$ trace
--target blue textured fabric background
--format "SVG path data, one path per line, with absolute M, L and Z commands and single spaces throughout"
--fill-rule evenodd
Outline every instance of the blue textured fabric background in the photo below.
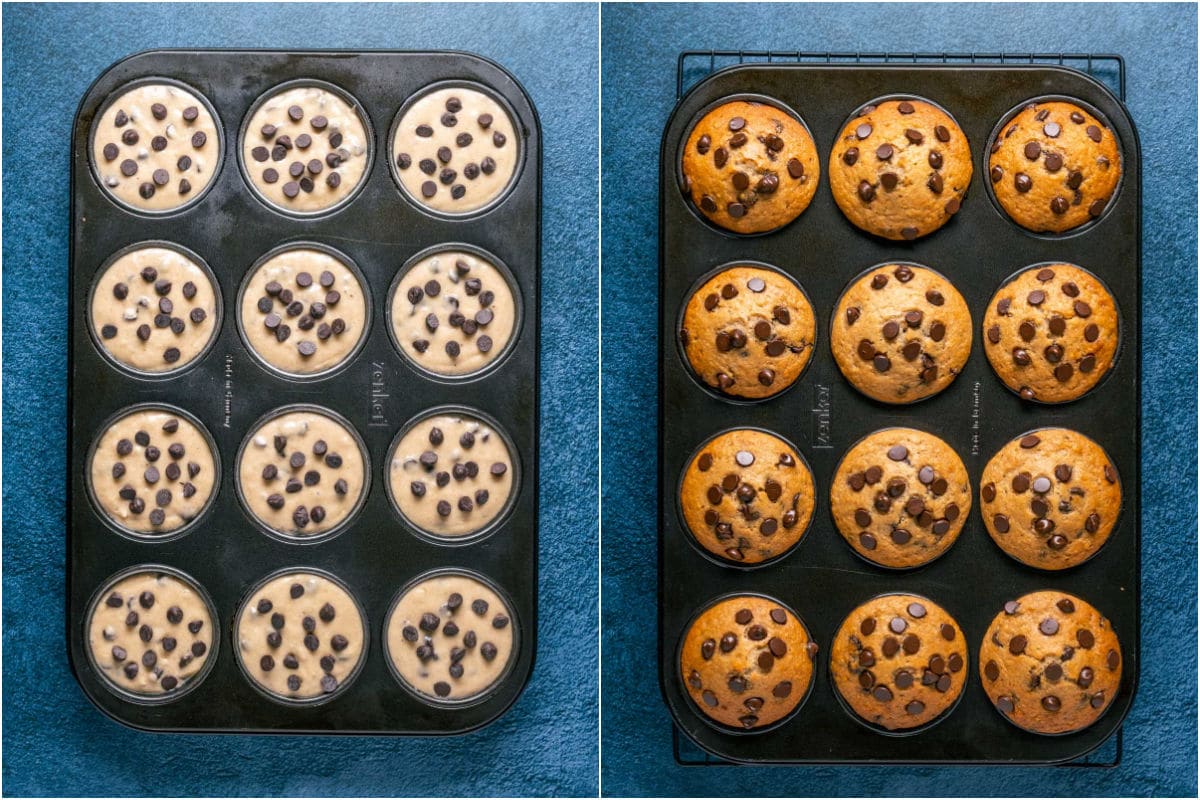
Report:
M 1196 796 L 1196 497 L 1196 349 L 1196 6 L 1006 4 L 1002 6 L 965 4 L 913 5 L 605 5 L 602 18 L 603 146 L 603 560 L 604 695 L 602 787 L 605 795 L 895 795 Z M 1117 769 L 1009 768 L 681 768 L 672 759 L 670 720 L 658 689 L 654 613 L 656 598 L 655 413 L 656 397 L 657 173 L 661 132 L 674 104 L 677 53 L 699 48 L 893 52 L 1116 52 L 1126 58 L 1128 104 L 1141 135 L 1144 174 L 1142 675 L 1138 695 L 1124 727 L 1124 758 Z
M 6 795 L 423 795 L 595 794 L 598 763 L 595 671 L 596 613 L 596 434 L 595 265 L 597 12 L 594 6 L 374 5 L 140 5 L 4 7 L 4 453 L 4 790 Z M 113 61 L 144 48 L 208 46 L 294 48 L 462 49 L 495 59 L 513 72 L 531 94 L 543 122 L 543 274 L 540 612 L 537 663 L 525 693 L 508 714 L 484 731 L 458 738 L 276 737 L 157 736 L 124 729 L 90 706 L 70 674 L 63 640 L 65 417 L 68 226 L 68 147 L 75 108 L 92 80 Z

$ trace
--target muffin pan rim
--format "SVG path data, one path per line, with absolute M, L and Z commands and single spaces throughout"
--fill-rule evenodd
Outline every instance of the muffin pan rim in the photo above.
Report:
M 810 535 L 816 515 L 817 498 L 820 492 L 816 477 L 806 456 L 789 438 L 777 432 L 758 425 L 739 425 L 735 424 L 715 432 L 698 444 L 687 458 L 676 483 L 674 495 L 674 502 L 680 527 L 687 535 L 687 540 L 700 551 L 700 555 L 718 566 L 750 572 L 777 564 L 799 549 Z M 703 449 L 721 436 L 740 431 L 751 431 L 766 434 L 786 444 L 797 455 L 807 471 L 813 484 L 813 506 L 804 530 L 796 541 L 782 552 L 766 560 L 749 564 L 723 559 L 704 548 L 687 522 L 683 506 L 682 495 L 683 484 L 693 462 Z
M 1030 105 L 1042 102 L 1060 102 L 1076 105 L 1099 120 L 1113 136 L 1116 142 L 1121 171 L 1117 184 L 1109 198 L 1101 215 L 1082 224 L 1059 233 L 1036 231 L 1022 226 L 1004 209 L 996 196 L 990 179 L 983 180 L 984 190 L 996 212 L 1024 235 L 1049 243 L 1070 239 L 1095 230 L 1110 215 L 1125 187 L 1126 180 L 1125 159 L 1123 142 L 1108 117 L 1091 103 L 1070 95 L 1055 93 L 1047 93 L 1033 96 L 1009 110 L 999 118 L 986 140 L 986 145 L 982 152 L 981 175 L 988 176 L 992 146 L 1005 126 Z M 1135 142 L 1135 147 L 1140 158 L 1140 143 Z
M 87 135 L 87 159 L 92 180 L 105 198 L 120 210 L 148 220 L 162 219 L 191 210 L 202 201 L 218 182 L 227 160 L 227 144 L 224 133 L 224 122 L 207 96 L 184 81 L 159 75 L 145 75 L 124 82 L 114 89 L 97 107 Z M 143 86 L 160 84 L 172 85 L 188 91 L 202 104 L 211 116 L 219 146 L 216 166 L 204 187 L 185 203 L 161 210 L 143 209 L 128 204 L 113 195 L 99 178 L 98 167 L 94 159 L 95 139 L 99 123 L 106 111 L 127 92 Z M 82 97 L 73 119 L 73 128 L 77 125 L 80 111 L 95 85 L 108 74 L 110 70 L 129 59 L 124 59 L 115 63 L 96 79 Z
M 98 683 L 122 700 L 141 706 L 151 707 L 170 704 L 197 689 L 209 675 L 215 666 L 220 650 L 221 625 L 218 613 L 210 595 L 202 584 L 182 569 L 155 562 L 147 562 L 124 567 L 98 585 L 86 605 L 88 612 L 82 619 L 84 642 L 90 642 L 89 630 L 94 613 L 103 595 L 123 579 L 146 573 L 166 574 L 184 583 L 204 602 L 212 629 L 211 642 L 204 662 L 196 674 L 179 689 L 158 695 L 139 694 L 122 688 L 107 678 L 97 662 L 91 646 L 85 646 L 86 661 L 99 679 Z
M 698 708 L 688 692 L 684 692 L 688 706 L 697 717 L 719 733 L 739 737 L 752 737 L 778 730 L 791 721 L 810 700 L 820 676 L 820 666 L 825 659 L 820 659 L 819 652 L 810 657 L 811 669 L 810 679 L 802 699 L 785 715 L 771 724 L 747 729 L 734 728 L 714 720 Z M 727 592 L 711 597 L 699 605 L 678 634 L 673 669 L 682 681 L 682 663 L 683 649 L 688 633 L 701 616 L 721 602 L 742 597 L 765 599 L 785 609 L 804 629 L 809 644 L 816 644 L 820 647 L 803 617 L 790 605 L 769 594 L 753 590 Z
M 233 299 L 234 307 L 234 320 L 238 335 L 252 359 L 272 377 L 298 383 L 310 383 L 335 377 L 354 363 L 359 357 L 370 335 L 371 328 L 374 323 L 374 297 L 368 282 L 355 261 L 342 251 L 330 245 L 308 238 L 297 238 L 282 241 L 258 257 L 245 272 L 238 284 L 238 289 Z M 273 259 L 286 253 L 302 250 L 313 250 L 332 258 L 347 269 L 357 280 L 364 304 L 364 316 L 362 328 L 354 345 L 341 360 L 326 369 L 313 373 L 291 373 L 270 363 L 250 341 L 246 331 L 242 311 L 244 298 L 249 285 L 260 269 Z
M 251 103 L 239 124 L 236 140 L 236 154 L 237 165 L 244 184 L 254 198 L 270 211 L 296 221 L 308 221 L 333 215 L 344 210 L 356 200 L 371 180 L 375 156 L 375 132 L 370 116 L 355 96 L 337 84 L 322 79 L 298 76 L 274 85 L 261 92 Z M 363 127 L 364 142 L 367 150 L 363 172 L 355 186 L 343 198 L 328 206 L 310 211 L 305 211 L 278 206 L 265 197 L 253 180 L 245 160 L 244 145 L 251 120 L 267 101 L 286 91 L 305 87 L 317 88 L 336 96 L 348 105 L 356 114 Z
M 400 266 L 390 284 L 384 299 L 384 322 L 387 334 L 394 348 L 407 363 L 430 380 L 440 383 L 461 385 L 485 378 L 492 372 L 499 369 L 516 348 L 524 322 L 524 305 L 517 279 L 502 259 L 484 248 L 460 240 L 450 240 L 424 248 L 413 255 Z M 494 268 L 504 280 L 512 296 L 514 307 L 513 327 L 508 341 L 500 352 L 482 367 L 472 372 L 457 374 L 438 373 L 418 362 L 401 346 L 392 321 L 394 297 L 405 276 L 424 259 L 442 252 L 463 252 L 478 258 Z
M 527 151 L 526 134 L 520 123 L 520 119 L 508 100 L 491 88 L 477 81 L 466 78 L 442 78 L 426 84 L 404 99 L 389 126 L 385 141 L 388 169 L 395 188 L 403 200 L 416 211 L 440 222 L 454 222 L 482 217 L 505 203 L 520 180 L 525 167 Z M 512 174 L 502 190 L 486 203 L 475 209 L 456 213 L 432 209 L 412 196 L 401 180 L 393 153 L 395 136 L 405 113 L 418 101 L 440 89 L 459 87 L 479 92 L 498 104 L 508 116 L 520 145 Z
M 221 491 L 222 477 L 222 462 L 219 450 L 211 433 L 199 418 L 181 407 L 165 401 L 148 400 L 121 407 L 106 417 L 92 437 L 86 452 L 83 477 L 93 514 L 112 531 L 134 542 L 155 544 L 175 541 L 187 535 L 209 516 Z M 144 411 L 161 411 L 180 416 L 193 425 L 205 440 L 213 460 L 214 479 L 212 489 L 201 511 L 192 519 L 179 527 L 158 535 L 134 531 L 121 525 L 104 511 L 96 494 L 92 479 L 92 466 L 100 441 L 113 425 L 131 415 Z
M 219 338 L 224 319 L 224 295 L 220 284 L 208 263 L 194 251 L 184 245 L 162 238 L 149 238 L 130 243 L 115 251 L 100 263 L 93 277 L 87 294 L 86 323 L 93 345 L 104 359 L 115 369 L 133 378 L 153 382 L 172 379 L 196 367 L 210 354 Z M 122 362 L 105 347 L 93 324 L 93 305 L 100 282 L 110 268 L 122 257 L 141 250 L 155 248 L 171 250 L 189 260 L 203 272 L 209 281 L 214 295 L 213 329 L 204 347 L 192 358 L 181 366 L 159 372 L 151 372 L 138 369 Z
M 296 563 L 272 571 L 250 585 L 235 607 L 230 629 L 232 641 L 233 656 L 244 682 L 267 699 L 284 707 L 309 708 L 324 705 L 338 698 L 356 683 L 368 661 L 370 651 L 370 625 L 366 613 L 356 595 L 342 579 L 326 569 L 308 566 L 303 563 Z M 256 593 L 275 580 L 289 575 L 314 575 L 328 581 L 343 591 L 355 606 L 358 613 L 363 637 L 358 660 L 346 678 L 340 682 L 333 692 L 320 694 L 307 698 L 291 698 L 275 694 L 261 685 L 251 674 L 241 653 L 239 638 L 241 617 Z
M 457 566 L 444 566 L 431 569 L 412 577 L 397 590 L 389 601 L 382 623 L 381 648 L 388 671 L 397 684 L 419 701 L 439 709 L 459 709 L 478 705 L 487 701 L 508 680 L 518 660 L 524 639 L 524 628 L 508 593 L 491 579 L 476 570 Z M 395 665 L 389 647 L 389 631 L 393 615 L 399 602 L 407 592 L 428 580 L 440 576 L 457 576 L 472 579 L 494 592 L 505 604 L 513 631 L 514 644 L 504 667 L 499 676 L 481 693 L 459 700 L 446 700 L 426 695 L 410 685 L 403 679 Z
M 818 311 L 808 292 L 796 277 L 779 266 L 753 258 L 724 261 L 707 271 L 692 284 L 679 306 L 674 329 L 674 348 L 686 372 L 700 388 L 715 399 L 737 406 L 756 406 L 776 400 L 789 392 L 802 381 L 815 359 L 820 342 L 820 328 Z M 810 344 L 811 352 L 804 367 L 787 387 L 765 397 L 749 398 L 723 393 L 705 383 L 691 365 L 680 337 L 688 306 L 695 295 L 706 283 L 724 272 L 741 267 L 769 270 L 779 275 L 793 285 L 807 301 L 813 317 L 813 340 Z
M 1136 129 L 1127 109 L 1114 93 L 1090 76 L 1069 68 L 1042 64 L 996 64 L 870 63 L 826 63 L 801 61 L 797 63 L 746 63 L 721 69 L 701 79 L 678 101 L 665 126 L 661 147 L 661 164 L 670 164 L 673 156 L 673 134 L 682 118 L 681 109 L 693 107 L 702 102 L 693 96 L 726 95 L 718 86 L 742 87 L 758 76 L 758 84 L 777 87 L 787 78 L 822 76 L 836 76 L 833 83 L 840 85 L 846 82 L 859 80 L 862 73 L 869 75 L 868 82 L 879 83 L 897 80 L 897 75 L 914 72 L 920 75 L 919 83 L 930 84 L 937 80 L 962 74 L 976 73 L 970 83 L 986 81 L 995 85 L 997 75 L 1024 81 L 1041 78 L 1057 80 L 1070 87 L 1072 81 L 1077 85 L 1071 90 L 1089 97 L 1096 95 L 1096 102 L 1115 111 L 1105 113 L 1120 133 L 1132 200 L 1123 197 L 1119 210 L 1113 210 L 1115 230 L 1129 229 L 1125 242 L 1117 252 L 1128 251 L 1125 257 L 1131 266 L 1126 271 L 1128 278 L 1119 282 L 1131 284 L 1122 295 L 1140 299 L 1141 225 L 1140 209 L 1141 169 L 1140 148 Z M 1123 706 L 1119 719 L 1097 726 L 1093 736 L 1081 731 L 1074 752 L 1064 752 L 1067 748 L 1059 747 L 1048 753 L 1042 751 L 1011 755 L 1012 744 L 1021 740 L 1008 737 L 1007 743 L 1001 740 L 1000 746 L 964 747 L 953 757 L 942 756 L 930 758 L 912 748 L 903 748 L 900 752 L 871 758 L 889 763 L 922 765 L 970 763 L 975 764 L 1039 764 L 1062 763 L 1077 759 L 1093 751 L 1118 730 L 1136 695 L 1138 672 L 1141 609 L 1139 604 L 1140 580 L 1137 552 L 1141 536 L 1137 519 L 1128 522 L 1129 530 L 1122 534 L 1133 551 L 1128 570 L 1105 569 L 1100 572 L 1128 572 L 1117 577 L 1126 591 L 1114 593 L 1128 598 L 1113 597 L 1113 592 L 1107 592 L 1108 599 L 1117 603 L 1118 613 L 1109 619 L 1116 619 L 1128 646 L 1127 659 L 1129 663 L 1122 680 L 1118 702 Z M 762 741 L 772 752 L 768 755 L 754 755 L 747 748 L 723 745 L 721 741 L 705 734 L 704 729 L 691 731 L 690 714 L 679 714 L 676 703 L 677 686 L 667 670 L 660 669 L 660 684 L 675 722 L 684 735 L 705 751 L 733 763 L 850 764 L 863 762 L 857 750 L 839 753 L 837 749 L 819 753 L 791 744 L 791 753 L 781 753 L 777 742 Z M 662 349 L 661 341 L 672 333 L 666 299 L 677 295 L 677 286 L 666 276 L 673 263 L 671 251 L 679 248 L 678 237 L 667 222 L 681 216 L 673 194 L 679 190 L 660 165 L 659 247 L 660 285 L 661 293 L 659 323 L 660 336 L 659 373 L 660 385 L 676 385 L 678 381 L 674 364 Z M 1136 374 L 1130 374 L 1129 370 L 1138 368 L 1127 363 L 1121 369 L 1121 390 L 1116 390 L 1109 384 L 1108 391 L 1119 391 L 1122 398 L 1130 395 L 1127 422 L 1118 429 L 1108 450 L 1111 454 L 1114 447 L 1121 451 L 1119 461 L 1131 466 L 1136 473 L 1140 468 L 1140 385 Z M 676 602 L 667 598 L 682 594 L 678 590 L 666 592 L 662 582 L 670 571 L 662 567 L 663 558 L 678 558 L 677 547 L 668 540 L 669 527 L 658 536 L 660 560 L 660 632 L 667 617 L 674 614 L 665 610 L 663 604 Z M 660 461 L 668 453 L 673 464 L 678 454 L 675 445 L 668 442 L 678 436 L 664 431 L 663 422 L 668 413 L 665 395 L 660 395 L 659 410 L 660 432 L 659 443 Z M 722 254 L 730 252 L 731 248 L 701 231 L 697 239 L 718 249 Z M 822 373 L 820 391 L 832 389 L 839 402 L 843 393 L 835 379 L 831 386 L 829 376 Z M 852 231 L 850 245 L 870 248 L 866 234 L 855 237 Z M 705 405 L 692 397 L 688 402 L 671 404 L 691 410 Z M 1141 318 L 1135 311 L 1132 335 L 1140 340 Z M 668 486 L 672 477 L 660 468 L 659 487 Z M 1135 480 L 1129 501 L 1138 506 L 1139 485 Z M 983 306 L 986 299 L 974 300 L 967 296 L 970 307 Z M 667 519 L 660 492 L 659 521 Z M 970 403 L 971 390 L 967 388 L 960 399 Z M 1031 250 L 1030 245 L 1014 242 L 1018 250 Z M 660 665 L 668 654 L 660 644 Z M 1028 580 L 1018 577 L 1015 586 L 1023 586 Z M 691 231 L 685 216 L 682 230 Z M 1096 249 L 1085 241 L 1084 252 Z M 789 94 L 808 94 L 802 90 L 791 90 Z M 835 406 L 835 412 L 845 413 L 846 409 Z M 1094 429 L 1094 425 L 1085 425 L 1086 430 Z M 982 391 L 988 391 L 986 379 Z M 763 246 L 772 246 L 768 239 Z M 1094 402 L 1086 406 L 1093 410 Z M 1024 95 L 1034 94 L 1026 89 Z M 1049 419 L 1060 419 L 1055 414 Z M 676 758 L 681 758 L 677 749 Z

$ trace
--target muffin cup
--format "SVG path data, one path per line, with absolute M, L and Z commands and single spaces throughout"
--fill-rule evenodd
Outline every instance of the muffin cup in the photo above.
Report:
M 448 384 L 467 383 L 480 379 L 502 366 L 514 349 L 521 334 L 524 318 L 523 304 L 517 282 L 510 269 L 496 256 L 480 247 L 460 242 L 448 242 L 424 249 L 409 258 L 396 273 L 385 299 L 385 325 L 390 340 L 405 362 L 431 380 Z M 401 346 L 392 323 L 392 307 L 395 294 L 404 278 L 414 266 L 429 257 L 442 252 L 466 252 L 479 258 L 494 267 L 503 277 L 512 295 L 515 313 L 512 333 L 501 351 L 481 368 L 471 372 L 453 375 L 433 371 L 417 361 Z
M 386 141 L 386 149 L 389 171 L 400 194 L 415 210 L 434 218 L 452 220 L 464 220 L 483 215 L 503 204 L 519 181 L 526 163 L 526 137 L 523 124 L 506 98 L 483 84 L 468 80 L 454 79 L 441 81 L 424 86 L 405 100 L 392 121 Z M 506 185 L 495 197 L 480 207 L 467 211 L 456 213 L 430 208 L 418 198 L 414 197 L 404 185 L 393 157 L 395 136 L 404 115 L 415 103 L 431 93 L 442 89 L 459 87 L 480 93 L 495 101 L 507 114 L 520 141 L 513 173 Z
M 1115 128 L 1106 116 L 1090 104 L 1075 97 L 1057 94 L 1046 94 L 1031 97 L 1015 106 L 1002 116 L 992 130 L 981 153 L 980 172 L 985 189 L 995 211 L 1004 219 L 1026 236 L 1048 241 L 1064 239 L 1080 235 L 1092 230 L 1107 218 L 1120 198 L 1126 181 L 1123 145 Z M 1113 192 L 1100 216 L 1061 233 L 1052 233 L 1033 231 L 1019 224 L 1005 210 L 996 196 L 988 175 L 992 146 L 1006 126 L 1029 105 L 1042 102 L 1064 102 L 1078 106 L 1103 123 L 1116 140 L 1118 155 L 1121 159 L 1121 175 Z
M 147 76 L 123 84 L 110 94 L 96 111 L 88 138 L 88 160 L 91 174 L 100 191 L 110 202 L 129 213 L 151 217 L 164 217 L 180 213 L 198 204 L 218 182 L 226 159 L 224 126 L 213 105 L 203 93 L 183 82 L 173 78 Z M 187 201 L 172 208 L 160 210 L 144 209 L 128 204 L 111 193 L 101 179 L 98 166 L 93 158 L 97 124 L 113 103 L 127 92 L 148 85 L 169 85 L 185 90 L 197 98 L 212 118 L 218 140 L 217 155 L 212 173 L 206 185 Z
M 151 695 L 129 691 L 107 679 L 98 664 L 92 648 L 85 645 L 89 665 L 106 689 L 121 699 L 134 704 L 145 706 L 157 706 L 174 702 L 195 690 L 211 672 L 219 656 L 221 632 L 220 621 L 211 597 L 201 584 L 182 570 L 159 564 L 152 563 L 128 567 L 105 580 L 93 594 L 87 605 L 88 611 L 83 621 L 83 641 L 89 641 L 88 631 L 95 610 L 103 597 L 120 581 L 138 574 L 153 573 L 169 575 L 187 584 L 204 603 L 212 626 L 211 644 L 202 667 L 179 689 L 160 695 Z
M 279 245 L 258 258 L 242 278 L 235 300 L 235 316 L 238 333 L 247 352 L 260 367 L 273 374 L 291 381 L 307 382 L 322 380 L 336 375 L 353 363 L 363 348 L 370 335 L 373 318 L 373 300 L 370 287 L 358 266 L 349 256 L 330 246 L 314 241 L 301 240 Z M 353 348 L 337 363 L 323 370 L 312 373 L 292 373 L 274 365 L 253 346 L 247 334 L 241 310 L 245 295 L 251 281 L 262 266 L 277 256 L 297 250 L 313 250 L 329 256 L 345 266 L 358 282 L 363 295 L 364 315 L 362 330 Z
M 141 379 L 152 381 L 173 378 L 197 366 L 211 351 L 219 338 L 224 318 L 224 303 L 221 287 L 210 267 L 200 256 L 184 246 L 164 240 L 147 240 L 128 245 L 115 252 L 104 261 L 93 276 L 91 287 L 88 292 L 85 313 L 89 332 L 93 343 L 101 356 L 117 370 Z M 212 319 L 213 331 L 207 343 L 200 352 L 186 363 L 171 369 L 157 372 L 141 370 L 121 362 L 105 346 L 92 323 L 92 310 L 96 300 L 95 294 L 101 279 L 112 265 L 127 254 L 147 248 L 160 248 L 172 250 L 196 264 L 207 277 L 214 293 L 215 311 Z
M 685 702 L 695 715 L 711 728 L 720 733 L 732 736 L 755 736 L 777 730 L 791 721 L 802 709 L 812 694 L 813 689 L 819 678 L 821 659 L 813 658 L 811 678 L 803 696 L 792 710 L 778 720 L 770 724 L 750 729 L 736 728 L 721 723 L 713 719 L 698 708 L 684 687 L 685 679 L 681 673 L 682 653 L 687 634 L 703 613 L 723 601 L 738 597 L 756 597 L 768 600 L 789 612 L 803 628 L 810 643 L 815 642 L 805 621 L 790 605 L 764 593 L 752 591 L 733 591 L 711 598 L 700 606 L 691 616 L 679 634 L 674 656 L 673 670 L 679 682 L 679 691 L 683 694 Z
M 355 683 L 369 657 L 370 650 L 369 645 L 370 625 L 362 605 L 356 596 L 343 581 L 324 569 L 312 567 L 294 566 L 279 569 L 256 581 L 238 603 L 231 626 L 232 648 L 240 671 L 246 682 L 259 694 L 277 704 L 295 708 L 320 706 L 330 702 L 342 695 Z M 268 690 L 253 678 L 242 656 L 239 641 L 239 624 L 243 612 L 256 593 L 269 583 L 281 577 L 296 574 L 314 575 L 330 582 L 345 592 L 353 603 L 361 622 L 362 645 L 358 662 L 333 692 L 304 699 L 287 697 Z
M 404 690 L 419 701 L 431 707 L 445 709 L 464 708 L 480 704 L 493 697 L 508 680 L 519 657 L 523 641 L 523 629 L 511 599 L 505 591 L 488 578 L 473 570 L 457 567 L 443 567 L 422 573 L 411 579 L 398 590 L 390 602 L 384 619 L 381 639 L 384 659 L 391 676 Z M 493 683 L 476 695 L 456 700 L 443 699 L 425 694 L 409 684 L 396 667 L 390 653 L 388 632 L 392 618 L 398 604 L 408 591 L 427 580 L 445 575 L 461 576 L 477 581 L 494 592 L 504 603 L 513 628 L 514 644 L 503 670 Z
M 421 412 L 404 423 L 389 445 L 384 463 L 384 483 L 390 508 L 409 531 L 418 537 L 434 544 L 453 547 L 473 544 L 490 536 L 506 524 L 522 488 L 521 458 L 508 433 L 490 415 L 469 406 L 449 404 L 431 408 Z M 434 533 L 422 528 L 413 522 L 402 512 L 393 492 L 390 472 L 396 449 L 409 431 L 424 420 L 443 414 L 457 414 L 484 422 L 500 437 L 509 454 L 513 473 L 511 489 L 502 509 L 494 518 L 475 531 L 459 536 L 447 536 Z
M 88 449 L 84 467 L 88 495 L 94 512 L 110 529 L 127 538 L 139 542 L 165 543 L 176 540 L 189 533 L 208 517 L 221 490 L 222 467 L 220 453 L 210 432 L 198 418 L 179 407 L 164 403 L 146 402 L 121 409 L 109 416 L 97 430 Z M 127 416 L 142 411 L 162 411 L 181 417 L 193 425 L 203 437 L 212 454 L 214 475 L 211 493 L 202 510 L 190 521 L 176 529 L 160 534 L 147 534 L 124 527 L 106 513 L 96 495 L 91 476 L 91 466 L 100 440 L 111 426 Z
M 812 469 L 805 455 L 792 441 L 778 433 L 759 426 L 741 425 L 726 428 L 709 436 L 696 446 L 685 461 L 676 484 L 674 500 L 680 526 L 690 544 L 707 560 L 721 567 L 749 572 L 776 564 L 789 556 L 806 541 L 811 532 L 813 520 L 816 515 L 817 495 L 814 491 L 813 504 L 814 508 L 805 527 L 796 542 L 775 556 L 760 562 L 748 564 L 721 558 L 707 550 L 699 543 L 687 522 L 682 503 L 682 490 L 684 478 L 693 461 L 700 452 L 714 440 L 725 434 L 741 430 L 749 430 L 764 433 L 776 438 L 788 445 L 799 457 L 801 464 L 813 475 Z M 708 605 L 710 606 L 724 598 L 719 598 Z M 816 490 L 815 473 L 812 479 Z
M 249 428 L 240 445 L 234 463 L 234 474 L 233 479 L 240 504 L 247 518 L 261 531 L 270 537 L 289 544 L 311 545 L 325 542 L 343 533 L 353 524 L 365 505 L 370 489 L 372 469 L 369 452 L 357 428 L 335 411 L 315 404 L 298 403 L 279 407 L 258 418 Z M 240 467 L 243 455 L 254 434 L 264 425 L 277 418 L 292 412 L 308 412 L 325 417 L 339 424 L 350 434 L 358 447 L 363 463 L 363 484 L 360 494 L 353 507 L 341 522 L 326 531 L 310 535 L 301 535 L 272 528 L 251 510 L 240 481 Z
M 260 95 L 253 103 L 242 119 L 237 140 L 237 160 L 241 174 L 246 186 L 257 200 L 272 211 L 290 217 L 301 219 L 312 219 L 331 215 L 344 209 L 356 199 L 370 180 L 375 156 L 375 138 L 371 120 L 364 108 L 353 95 L 340 87 L 323 80 L 307 78 L 296 78 L 273 86 Z M 304 211 L 280 206 L 262 194 L 253 180 L 243 152 L 243 145 L 251 121 L 260 108 L 268 101 L 277 95 L 289 90 L 304 87 L 311 87 L 323 90 L 337 96 L 356 112 L 362 126 L 366 145 L 365 162 L 363 172 L 356 185 L 345 197 L 330 206 L 312 211 Z

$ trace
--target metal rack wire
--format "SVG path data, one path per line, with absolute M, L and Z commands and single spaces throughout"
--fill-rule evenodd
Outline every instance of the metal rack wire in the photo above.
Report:
M 1116 93 L 1123 103 L 1126 97 L 1125 63 L 1122 57 L 1115 54 L 1048 53 L 920 53 L 857 52 L 853 53 L 752 50 L 693 50 L 680 53 L 677 63 L 677 99 L 698 82 L 719 69 L 730 66 L 750 63 L 773 64 L 802 64 L 1029 65 L 1055 65 L 1080 71 L 1094 78 Z M 672 725 L 673 758 L 682 766 L 736 766 L 701 749 L 685 737 L 676 726 Z M 1123 751 L 1123 728 L 1118 728 L 1116 734 L 1092 753 L 1079 760 L 1060 765 L 1065 768 L 1114 768 L 1121 763 Z
M 921 65 L 938 64 L 1055 65 L 1070 68 L 1088 74 L 1116 92 L 1121 101 L 1125 100 L 1125 65 L 1122 57 L 1114 54 L 1048 53 L 907 53 L 867 52 L 846 53 L 828 52 L 725 50 L 693 50 L 680 53 L 677 66 L 677 100 L 689 88 L 701 79 L 723 67 L 746 63 L 781 64 L 912 64 Z

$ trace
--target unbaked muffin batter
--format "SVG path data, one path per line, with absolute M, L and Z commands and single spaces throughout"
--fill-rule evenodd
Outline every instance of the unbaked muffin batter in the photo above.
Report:
M 159 212 L 179 208 L 200 196 L 219 168 L 222 150 L 219 130 L 206 105 L 187 89 L 171 84 L 144 84 L 122 93 L 107 108 L 95 124 L 92 141 L 92 162 L 100 184 L 114 199 L 138 209 Z
M 448 413 L 429 417 L 414 424 L 395 445 L 390 459 L 389 480 L 391 497 L 400 512 L 411 524 L 432 535 L 452 538 L 466 536 L 484 528 L 502 512 L 513 489 L 513 466 L 512 455 L 503 437 L 487 423 L 465 414 Z
M 353 194 L 365 175 L 369 154 L 369 142 L 362 113 L 355 102 L 353 106 L 340 95 L 318 86 L 309 85 L 286 89 L 271 96 L 256 109 L 243 133 L 242 152 L 243 163 L 256 191 L 272 205 L 297 213 L 315 213 L 335 206 Z
M 520 158 L 521 147 L 510 116 L 497 101 L 482 92 L 462 87 L 448 87 L 430 92 L 413 103 L 404 113 L 393 134 L 392 157 L 399 180 L 413 200 L 434 210 L 449 213 L 465 213 L 486 206 L 503 193 L 513 178 Z
M 479 256 L 464 251 L 448 250 L 432 254 L 412 265 L 395 286 L 390 308 L 390 322 L 395 340 L 405 355 L 421 367 L 440 375 L 465 375 L 479 371 L 501 355 L 512 337 L 516 318 L 516 305 L 509 283 L 496 267 Z
M 91 612 L 88 625 L 88 647 L 102 678 L 116 688 L 147 697 L 158 697 L 183 691 L 197 679 L 213 650 L 213 624 L 209 605 L 195 585 L 171 574 L 143 570 L 122 578 L 102 592 Z
M 148 246 L 131 250 L 113 261 L 96 282 L 91 301 L 90 313 L 94 336 L 110 357 L 129 368 L 145 372 L 162 373 L 182 368 L 204 353 L 219 329 L 219 302 L 212 282 L 206 270 L 182 253 L 168 247 Z
M 133 411 L 121 417 L 103 432 L 94 449 L 89 470 L 93 497 L 97 506 L 117 526 L 137 534 L 160 535 L 175 531 L 190 523 L 202 513 L 213 495 L 217 476 L 214 457 L 206 432 L 185 417 L 164 407 Z
M 248 344 L 258 356 L 277 369 L 292 375 L 315 375 L 337 367 L 352 355 L 365 335 L 367 324 L 367 307 L 362 286 L 356 276 L 344 262 L 323 251 L 302 247 L 281 252 L 262 263 L 246 282 L 240 301 L 240 324 Z
M 316 410 L 293 410 L 271 418 L 251 433 L 241 452 L 238 473 L 241 494 L 248 510 L 263 524 L 272 530 L 289 536 L 310 537 L 335 529 L 352 514 L 364 494 L 368 478 L 359 439 L 343 422 Z
M 247 675 L 262 689 L 281 698 L 309 701 L 335 692 L 355 677 L 364 653 L 366 628 L 356 602 L 342 585 L 324 576 L 303 572 L 291 572 L 272 579 L 251 594 L 238 615 L 237 630 L 238 656 Z
M 403 594 L 392 609 L 386 624 L 387 656 L 396 672 L 407 686 L 422 695 L 444 701 L 461 701 L 477 697 L 495 685 L 504 675 L 514 652 L 517 634 L 512 612 L 503 599 L 487 585 L 467 575 L 455 574 L 438 574 L 421 581 Z

